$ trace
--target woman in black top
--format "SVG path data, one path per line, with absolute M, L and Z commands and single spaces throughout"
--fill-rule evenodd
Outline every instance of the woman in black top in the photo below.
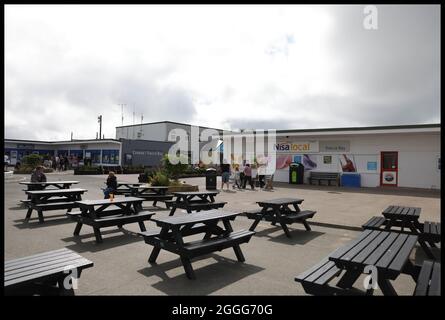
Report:
M 114 173 L 115 172 L 110 171 L 106 183 L 107 187 L 108 188 L 104 189 L 104 199 L 108 199 L 110 197 L 110 193 L 114 193 L 117 188 L 117 179 Z

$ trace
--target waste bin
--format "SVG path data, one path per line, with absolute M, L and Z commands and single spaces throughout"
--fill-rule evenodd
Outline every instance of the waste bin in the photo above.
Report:
M 304 166 L 300 163 L 291 163 L 289 166 L 289 184 L 303 184 L 304 172 Z
M 206 189 L 209 190 L 216 190 L 217 188 L 217 178 L 216 169 L 212 168 L 208 168 L 206 171 Z
M 341 178 L 341 185 L 345 187 L 361 187 L 361 181 L 360 174 L 356 173 L 342 173 Z

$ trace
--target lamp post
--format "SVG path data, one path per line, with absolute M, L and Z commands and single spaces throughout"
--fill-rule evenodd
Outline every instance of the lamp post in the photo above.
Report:
M 101 135 L 102 123 L 102 115 L 101 115 L 99 116 L 98 117 L 98 121 L 100 126 L 99 127 L 99 139 L 101 139 L 102 133 Z

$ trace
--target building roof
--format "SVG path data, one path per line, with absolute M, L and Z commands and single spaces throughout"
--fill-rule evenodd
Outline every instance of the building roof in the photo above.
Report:
M 7 143 L 19 143 L 40 144 L 69 144 L 90 143 L 120 143 L 120 141 L 115 139 L 77 139 L 62 141 L 43 141 L 33 140 L 13 139 L 5 139 L 4 142 Z
M 117 128 L 130 127 L 137 127 L 145 125 L 150 125 L 154 124 L 167 123 L 180 125 L 187 126 L 192 126 L 194 125 L 184 123 L 169 121 L 159 121 L 155 122 L 149 122 L 140 124 L 128 125 L 120 126 L 116 126 L 116 130 Z M 198 126 L 201 128 L 210 129 L 214 129 L 219 131 L 223 131 L 222 129 L 214 128 L 203 126 Z
M 355 127 L 331 128 L 304 129 L 284 129 L 276 130 L 277 133 L 306 132 L 315 132 L 338 131 L 353 131 L 376 130 L 385 130 L 408 129 L 431 128 L 440 128 L 441 124 L 416 124 L 414 125 L 403 125 L 381 126 Z

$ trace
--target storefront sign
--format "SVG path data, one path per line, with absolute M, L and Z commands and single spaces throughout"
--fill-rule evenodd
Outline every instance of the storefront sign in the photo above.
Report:
M 288 153 L 302 152 L 306 153 L 315 152 L 319 152 L 319 148 L 318 141 L 298 141 L 296 142 L 287 142 L 279 143 L 275 144 L 275 152 Z
M 348 141 L 321 141 L 319 142 L 320 146 L 320 152 L 349 152 L 350 150 L 350 142 Z
M 370 171 L 376 171 L 377 169 L 377 162 L 373 161 L 371 162 L 367 162 L 367 170 Z
M 133 150 L 133 152 L 132 152 L 134 156 L 163 156 L 164 152 L 159 151 L 155 151 L 143 150 L 145 151 L 139 150 Z
M 17 148 L 20 149 L 34 149 L 35 147 L 34 145 L 30 144 L 17 144 Z

